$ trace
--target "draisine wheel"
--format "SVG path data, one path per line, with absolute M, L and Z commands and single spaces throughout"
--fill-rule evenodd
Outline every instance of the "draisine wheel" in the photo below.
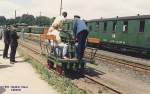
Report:
M 60 74 L 61 76 L 62 72 L 62 68 L 61 65 L 57 64 L 56 67 L 56 73 L 57 71 L 59 75 Z

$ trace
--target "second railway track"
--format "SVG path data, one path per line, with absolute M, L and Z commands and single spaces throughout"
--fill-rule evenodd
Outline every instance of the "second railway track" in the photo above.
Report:
M 110 56 L 103 55 L 99 53 L 97 53 L 95 57 L 96 60 L 104 61 L 108 63 L 115 64 L 117 64 L 129 67 L 135 70 L 145 72 L 150 73 L 150 66 L 148 65 L 143 64 L 131 61 L 127 60 L 125 60 L 117 58 Z M 89 56 L 90 56 L 90 54 L 87 50 L 86 52 L 86 55 Z

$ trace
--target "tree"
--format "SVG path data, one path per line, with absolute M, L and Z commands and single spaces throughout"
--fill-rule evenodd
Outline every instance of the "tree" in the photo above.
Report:
M 15 24 L 15 19 L 7 19 L 6 23 L 7 25 L 11 25 Z
M 21 23 L 25 23 L 29 25 L 34 25 L 35 23 L 35 19 L 33 15 L 23 14 L 21 18 L 21 22 L 20 20 Z
M 16 16 L 15 23 L 21 23 L 21 17 L 19 15 L 17 18 Z
M 34 25 L 45 26 L 50 26 L 55 18 L 53 18 L 55 17 L 51 18 L 44 16 L 40 16 L 35 18 L 33 15 L 25 14 L 24 14 L 21 16 L 16 17 L 16 19 L 7 19 L 3 16 L 0 16 L 0 25 L 4 25 L 8 24 L 6 25 L 20 24 Z
M 51 21 L 50 18 L 49 18 L 45 16 L 38 16 L 40 17 L 36 17 L 36 25 L 43 26 L 49 26 Z
M 6 23 L 6 18 L 4 16 L 0 16 L 0 25 L 5 25 Z

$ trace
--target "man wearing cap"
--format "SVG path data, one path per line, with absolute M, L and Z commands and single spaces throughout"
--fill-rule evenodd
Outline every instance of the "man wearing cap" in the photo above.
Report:
M 75 39 L 77 42 L 78 43 L 76 51 L 77 53 L 77 58 L 80 60 L 83 58 L 84 54 L 86 40 L 88 33 L 87 27 L 85 21 L 80 19 L 80 16 L 76 15 L 74 16 L 73 29 L 73 30 L 75 38 Z

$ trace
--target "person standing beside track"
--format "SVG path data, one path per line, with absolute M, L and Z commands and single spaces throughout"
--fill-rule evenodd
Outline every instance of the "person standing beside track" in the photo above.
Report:
M 3 34 L 3 29 L 4 28 L 0 27 L 0 40 L 2 40 Z
M 10 26 L 7 26 L 5 30 L 4 31 L 4 43 L 5 45 L 3 53 L 3 58 L 8 58 L 8 51 L 10 43 Z
M 77 42 L 77 47 L 76 51 L 77 55 L 77 59 L 82 60 L 82 59 L 84 55 L 85 46 L 86 40 L 88 33 L 87 27 L 85 21 L 80 19 L 80 16 L 76 15 L 74 16 L 73 29 L 75 39 Z
M 10 37 L 10 41 L 11 39 L 10 44 L 11 49 L 10 56 L 10 63 L 13 64 L 16 62 L 15 59 L 16 52 L 18 45 L 18 41 L 17 41 L 19 38 L 18 34 L 17 36 L 16 28 L 17 27 L 13 26 L 11 28 Z

